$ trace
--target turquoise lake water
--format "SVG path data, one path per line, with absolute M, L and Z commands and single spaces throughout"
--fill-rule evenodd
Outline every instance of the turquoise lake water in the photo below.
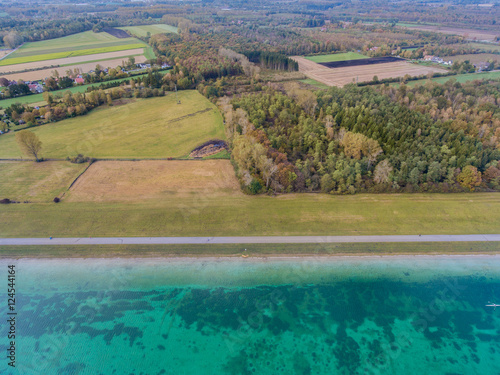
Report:
M 256 260 L 252 259 L 120 259 L 0 260 L 0 279 L 7 283 L 7 265 L 16 264 L 16 368 L 7 367 L 7 303 L 4 297 L 0 306 L 0 374 L 41 374 L 45 375 L 102 374 L 106 375 L 209 374 L 500 374 L 500 310 L 484 306 L 490 302 L 500 303 L 500 256 L 416 256 L 412 257 L 337 257 L 333 258 Z

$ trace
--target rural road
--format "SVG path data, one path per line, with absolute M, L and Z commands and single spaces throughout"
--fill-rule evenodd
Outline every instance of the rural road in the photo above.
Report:
M 172 244 L 252 244 L 315 243 L 360 243 L 419 242 L 500 242 L 500 234 L 481 234 L 479 235 L 392 235 L 368 236 L 277 236 L 233 237 L 97 237 L 63 238 L 0 238 L 0 246 L 5 245 L 118 245 L 124 244 L 133 245 Z

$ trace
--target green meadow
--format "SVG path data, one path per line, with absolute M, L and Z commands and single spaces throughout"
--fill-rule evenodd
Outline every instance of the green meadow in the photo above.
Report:
M 49 161 L 38 163 L 29 161 L 23 162 L 0 161 L 0 174 L 2 177 L 2 182 L 0 185 L 0 199 L 7 198 L 14 201 L 45 202 L 51 202 L 54 197 L 58 196 L 66 190 L 69 186 L 87 166 L 87 164 L 73 164 L 69 162 L 59 161 Z
M 43 144 L 42 156 L 46 158 L 64 158 L 78 154 L 98 158 L 163 158 L 184 156 L 201 143 L 214 138 L 224 138 L 224 129 L 222 117 L 217 108 L 197 91 L 191 90 L 177 93 L 182 104 L 178 104 L 175 93 L 170 93 L 163 97 L 133 100 L 129 104 L 98 108 L 85 115 L 29 129 L 38 135 Z M 0 136 L 0 158 L 19 158 L 21 154 L 15 139 L 15 133 L 11 132 Z
M 318 63 L 331 62 L 344 61 L 351 60 L 364 59 L 368 58 L 368 57 L 358 53 L 352 52 L 348 52 L 346 53 L 342 53 L 322 55 L 310 56 L 306 56 L 305 58 L 311 61 Z
M 323 83 L 317 81 L 313 79 L 303 79 L 298 81 L 311 86 L 312 86 L 317 89 L 328 89 L 331 87 Z

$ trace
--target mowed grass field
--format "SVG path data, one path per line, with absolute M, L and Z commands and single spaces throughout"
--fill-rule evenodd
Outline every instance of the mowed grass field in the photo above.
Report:
M 362 59 L 364 59 L 368 58 L 368 57 L 358 53 L 352 52 L 348 52 L 346 53 L 342 53 L 322 55 L 310 56 L 306 56 L 305 58 L 311 61 L 318 63 L 330 62 L 343 61 Z
M 177 27 L 164 24 L 155 24 L 153 25 L 146 25 L 134 26 L 118 27 L 118 28 L 129 32 L 134 35 L 141 37 L 146 37 L 149 31 L 150 35 L 167 33 L 177 33 L 178 31 Z
M 225 139 L 222 116 L 216 107 L 197 91 L 191 90 L 177 93 L 182 104 L 177 104 L 176 94 L 170 93 L 163 97 L 133 100 L 128 104 L 109 107 L 100 107 L 85 115 L 30 129 L 38 135 L 43 145 L 42 156 L 46 158 L 64 158 L 82 154 L 86 156 L 100 158 L 161 158 L 186 156 L 197 146 L 213 138 Z M 22 155 L 15 140 L 15 133 L 11 132 L 0 136 L 0 158 L 20 158 Z
M 57 196 L 64 192 L 70 185 L 87 166 L 87 164 L 73 164 L 69 162 L 57 161 L 48 161 L 40 163 L 30 162 L 20 162 L 0 161 L 0 174 L 2 182 L 0 185 L 0 199 L 8 198 L 13 201 L 50 202 Z
M 199 195 L 222 196 L 239 196 L 243 195 L 231 164 L 229 160 L 173 160 L 169 161 L 161 160 L 144 160 L 142 161 L 100 161 L 93 163 L 71 188 L 65 198 L 66 202 L 134 202 L 152 199 L 161 200 L 166 197 L 191 198 L 196 200 Z
M 208 190 L 189 197 L 165 196 L 161 199 L 119 203 L 113 202 L 70 202 L 64 200 L 60 203 L 4 205 L 0 211 L 0 237 L 10 237 L 127 236 L 233 236 L 264 235 L 374 235 L 425 234 L 465 234 L 498 233 L 500 218 L 500 193 L 385 195 L 334 196 L 322 194 L 294 194 L 276 197 L 264 196 L 228 195 L 220 196 Z

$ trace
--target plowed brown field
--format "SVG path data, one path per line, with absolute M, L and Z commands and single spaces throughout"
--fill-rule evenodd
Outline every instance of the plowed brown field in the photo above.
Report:
M 445 73 L 446 70 L 438 68 L 418 65 L 405 62 L 396 62 L 336 68 L 328 68 L 299 56 L 294 56 L 293 59 L 299 63 L 299 71 L 303 73 L 310 78 L 330 86 L 342 87 L 348 83 L 357 82 L 362 82 L 371 81 L 375 75 L 380 80 L 387 78 L 393 78 L 402 77 L 407 74 L 411 76 L 427 75 L 429 73 Z

